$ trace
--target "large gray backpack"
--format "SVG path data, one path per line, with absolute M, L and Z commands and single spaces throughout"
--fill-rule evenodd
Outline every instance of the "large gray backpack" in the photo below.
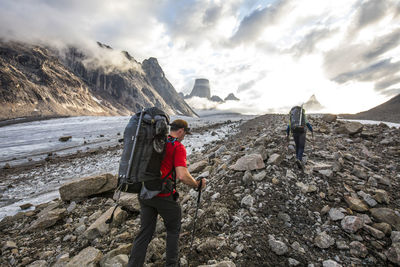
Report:
M 306 120 L 305 116 L 305 112 L 303 108 L 299 106 L 296 106 L 292 108 L 289 113 L 290 119 L 290 128 L 293 133 L 301 133 L 305 132 L 305 127 L 306 123 L 305 120 Z
M 152 107 L 144 110 L 132 116 L 124 132 L 124 146 L 119 166 L 118 185 L 122 191 L 134 193 L 139 193 L 144 182 L 147 188 L 154 190 L 160 190 L 162 185 L 160 168 L 165 152 L 166 143 L 168 135 L 168 127 L 170 120 L 168 114 L 156 107 Z

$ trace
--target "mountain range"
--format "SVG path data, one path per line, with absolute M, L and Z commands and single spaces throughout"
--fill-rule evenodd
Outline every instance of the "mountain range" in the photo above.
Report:
M 0 120 L 4 120 L 23 117 L 70 116 L 85 115 L 129 115 L 139 111 L 145 107 L 156 106 L 165 110 L 171 115 L 179 114 L 189 116 L 196 116 L 195 112 L 191 108 L 178 94 L 166 77 L 156 58 L 150 58 L 139 63 L 127 52 L 114 50 L 109 46 L 98 43 L 94 53 L 85 48 L 69 47 L 62 50 L 53 47 L 16 42 L 8 42 L 0 41 Z
M 384 103 L 366 111 L 361 112 L 356 114 L 341 114 L 342 117 L 349 119 L 375 120 L 378 121 L 385 121 L 389 122 L 400 123 L 400 93 Z

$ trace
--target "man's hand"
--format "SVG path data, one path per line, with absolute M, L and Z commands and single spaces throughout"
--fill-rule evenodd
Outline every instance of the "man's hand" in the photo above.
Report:
M 201 181 L 201 189 L 204 189 L 206 186 L 206 180 L 207 179 L 203 178 L 202 179 L 197 181 L 197 188 L 199 188 L 199 185 Z

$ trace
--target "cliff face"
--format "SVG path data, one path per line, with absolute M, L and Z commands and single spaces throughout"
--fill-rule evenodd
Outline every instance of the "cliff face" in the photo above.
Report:
M 153 87 L 162 98 L 168 103 L 173 106 L 178 113 L 187 115 L 192 116 L 196 115 L 190 106 L 184 101 L 182 96 L 179 95 L 171 84 L 166 78 L 164 73 L 159 64 L 156 58 L 150 58 L 142 62 L 142 67 L 148 79 Z
M 192 97 L 196 96 L 198 97 L 210 99 L 211 96 L 210 91 L 210 87 L 209 80 L 207 79 L 196 79 L 195 82 L 194 86 L 190 95 L 189 94 L 189 98 Z
M 145 107 L 156 106 L 163 109 L 170 114 L 180 114 L 191 116 L 196 115 L 187 104 L 178 95 L 173 87 L 168 81 L 156 60 L 151 64 L 145 63 L 147 72 L 143 70 L 142 65 L 126 52 L 113 51 L 111 47 L 99 43 L 100 54 L 109 55 L 112 50 L 114 54 L 111 59 L 118 58 L 123 61 L 117 66 L 112 62 L 102 61 L 101 56 L 86 55 L 77 48 L 70 48 L 63 54 L 50 48 L 18 43 L 0 43 L 0 115 L 0 119 L 6 119 L 29 116 L 80 115 L 127 115 L 138 111 Z
M 88 86 L 78 77 L 66 67 L 46 48 L 16 43 L 0 43 L 0 119 L 6 119 L 18 117 L 31 116 L 72 115 L 115 115 L 119 113 L 112 106 L 108 107 L 97 102 L 90 92 Z

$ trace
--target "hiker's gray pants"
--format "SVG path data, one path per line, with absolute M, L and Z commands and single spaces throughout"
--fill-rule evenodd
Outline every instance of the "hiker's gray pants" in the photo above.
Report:
M 139 200 L 141 208 L 140 218 L 141 220 L 141 227 L 139 233 L 134 241 L 128 264 L 129 267 L 141 267 L 144 263 L 148 245 L 152 238 L 156 227 L 158 213 L 163 218 L 167 233 L 166 244 L 166 266 L 178 266 L 178 244 L 181 225 L 181 207 L 175 200 L 174 202 L 172 195 L 167 197 L 154 197 L 153 199 L 145 200 Z

